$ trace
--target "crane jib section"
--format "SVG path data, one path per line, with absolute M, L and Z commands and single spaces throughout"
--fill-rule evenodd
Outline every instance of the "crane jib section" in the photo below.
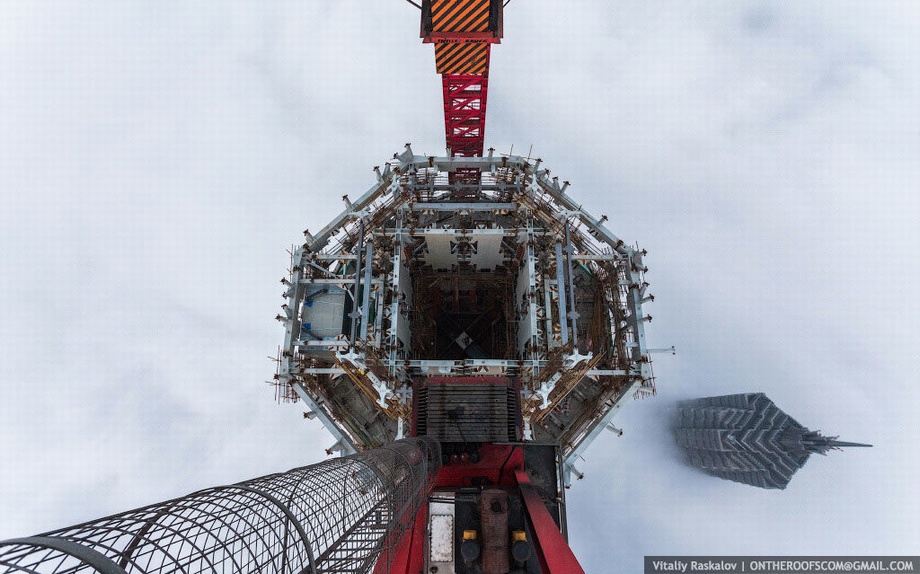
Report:
M 451 156 L 474 157 L 483 155 L 486 108 L 488 89 L 488 74 L 491 44 L 500 42 L 502 31 L 502 2 L 498 0 L 427 0 L 422 3 L 421 37 L 425 43 L 435 43 L 436 72 L 442 76 L 446 145 Z M 477 173 L 454 174 L 459 177 L 473 177 L 479 174 Z

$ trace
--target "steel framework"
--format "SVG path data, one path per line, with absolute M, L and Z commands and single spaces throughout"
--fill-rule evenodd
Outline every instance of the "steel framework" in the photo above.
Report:
M 487 75 L 466 75 L 446 74 L 442 76 L 444 104 L 445 128 L 447 146 L 452 156 L 471 157 L 483 156 L 488 79 Z
M 282 278 L 284 303 L 276 319 L 284 325 L 285 337 L 273 382 L 288 400 L 301 400 L 337 439 L 329 450 L 353 452 L 417 432 L 417 394 L 431 377 L 506 377 L 505 386 L 517 385 L 521 404 L 508 413 L 522 428 L 515 440 L 560 444 L 566 485 L 580 475 L 576 462 L 627 402 L 656 393 L 651 353 L 672 349 L 652 349 L 646 343 L 647 303 L 653 301 L 646 278 L 645 251 L 622 240 L 605 225 L 607 216 L 594 217 L 568 194 L 569 183 L 551 175 L 538 159 L 488 152 L 485 157 L 441 157 L 416 155 L 409 146 L 377 170 L 376 182 L 316 234 L 305 232 L 305 243 L 293 250 L 289 277 Z M 472 183 L 461 174 L 475 173 Z
M 426 43 L 434 43 L 436 70 L 442 77 L 446 142 L 449 156 L 466 157 L 479 157 L 483 155 L 487 94 L 491 44 L 500 42 L 502 35 L 502 12 L 503 4 L 501 0 L 422 0 L 421 36 Z M 479 176 L 476 169 L 468 169 L 452 174 L 456 181 L 474 180 Z
M 180 498 L 31 537 L 0 541 L 0 572 L 70 573 L 99 571 L 104 573 L 229 572 L 355 573 L 371 571 L 379 557 L 398 543 L 424 504 L 441 462 L 440 445 L 430 437 L 398 441 L 380 448 L 231 485 L 205 489 Z

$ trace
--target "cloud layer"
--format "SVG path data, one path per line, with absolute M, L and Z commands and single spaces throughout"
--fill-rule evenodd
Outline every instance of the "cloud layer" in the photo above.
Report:
M 906 554 L 916 550 L 919 513 L 915 359 L 917 349 L 920 158 L 920 12 L 914 3 L 616 2 L 514 0 L 505 11 L 505 40 L 492 51 L 487 143 L 501 152 L 532 152 L 572 185 L 569 193 L 590 212 L 608 215 L 614 232 L 647 248 L 654 302 L 651 346 L 677 345 L 680 354 L 657 359 L 659 397 L 632 405 L 622 414 L 623 437 L 606 436 L 586 453 L 585 478 L 568 492 L 570 539 L 589 572 L 604 572 L 612 559 L 633 572 L 645 554 Z M 361 194 L 373 181 L 371 170 L 410 140 L 417 153 L 442 154 L 441 96 L 431 48 L 419 44 L 416 10 L 404 2 L 265 3 L 7 2 L 0 17 L 0 385 L 0 538 L 26 535 L 181 494 L 319 460 L 331 439 L 295 406 L 276 407 L 266 384 L 282 330 L 274 323 L 290 244 L 340 211 L 340 196 Z M 678 398 L 761 390 L 805 426 L 877 446 L 812 459 L 784 492 L 759 491 L 701 475 L 681 465 L 664 428 L 668 409 Z

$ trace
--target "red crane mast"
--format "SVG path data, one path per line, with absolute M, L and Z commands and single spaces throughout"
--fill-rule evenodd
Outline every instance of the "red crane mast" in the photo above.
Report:
M 488 87 L 488 76 L 491 44 L 499 43 L 502 36 L 502 0 L 427 0 L 422 3 L 421 36 L 424 43 L 434 43 L 436 70 L 442 77 L 446 144 L 449 156 L 462 157 L 483 156 Z M 453 181 L 474 180 L 479 174 L 479 169 L 461 169 L 453 174 Z
M 539 571 L 546 574 L 576 574 L 584 572 L 568 545 L 563 529 L 564 517 L 554 518 L 543 499 L 547 492 L 534 487 L 529 473 L 542 464 L 534 462 L 538 458 L 522 444 L 482 444 L 469 464 L 448 464 L 436 474 L 432 500 L 437 500 L 439 491 L 453 494 L 448 504 L 457 505 L 462 492 L 480 487 L 475 497 L 478 512 L 468 524 L 478 524 L 477 530 L 463 530 L 453 545 L 471 568 L 485 573 L 508 574 L 511 563 L 518 563 L 520 572 Z M 442 77 L 445 132 L 448 155 L 452 157 L 483 157 L 491 44 L 499 43 L 502 36 L 502 0 L 426 0 L 422 3 L 421 34 L 424 43 L 434 43 L 436 70 Z M 380 556 L 375 573 L 420 574 L 431 564 L 433 505 L 429 504 L 418 511 L 411 533 L 396 546 L 392 556 Z M 477 168 L 456 168 L 450 175 L 450 183 L 478 183 L 482 171 Z M 503 384 L 501 376 L 492 381 L 480 378 L 466 380 L 444 377 L 444 383 L 466 383 L 473 387 L 489 382 Z M 529 522 L 530 539 L 521 526 L 514 526 L 513 505 L 521 504 L 517 513 Z M 413 423 L 413 434 L 418 434 L 419 423 L 416 411 Z M 526 559 L 533 552 L 538 565 Z M 452 455 L 461 462 L 466 453 Z M 455 567 L 461 567 L 462 561 L 457 559 Z

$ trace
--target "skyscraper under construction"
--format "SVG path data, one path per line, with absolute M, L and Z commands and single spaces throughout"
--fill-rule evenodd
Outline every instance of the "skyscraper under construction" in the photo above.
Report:
M 285 330 L 273 383 L 279 400 L 305 403 L 305 417 L 318 419 L 334 437 L 326 453 L 346 455 L 339 460 L 218 488 L 38 536 L 0 542 L 0 563 L 13 571 L 98 571 L 113 572 L 219 571 L 342 572 L 473 574 L 576 574 L 583 571 L 566 540 L 565 487 L 581 475 L 575 464 L 626 403 L 655 393 L 643 305 L 653 300 L 646 282 L 645 251 L 606 227 L 607 216 L 596 216 L 567 194 L 569 183 L 551 174 L 539 157 L 497 153 L 484 145 L 490 53 L 502 36 L 503 0 L 423 0 L 420 5 L 422 42 L 433 44 L 434 70 L 441 76 L 446 152 L 440 156 L 414 154 L 410 144 L 376 168 L 370 187 L 352 199 L 344 189 L 342 212 L 317 230 L 316 221 L 292 250 L 288 273 L 282 278 L 284 303 L 277 318 Z
M 539 157 L 498 153 L 484 145 L 490 53 L 501 38 L 504 0 L 421 0 L 421 40 L 433 44 L 434 68 L 441 77 L 446 154 L 415 154 L 410 143 L 376 168 L 366 191 L 336 190 L 344 209 L 329 222 L 304 221 L 311 227 L 291 250 L 290 266 L 281 281 L 283 304 L 276 318 L 285 331 L 272 384 L 279 401 L 305 403 L 304 416 L 321 422 L 331 434 L 325 462 L 216 488 L 35 536 L 0 541 L 0 572 L 258 572 L 416 574 L 577 574 L 584 571 L 568 545 L 565 495 L 584 451 L 606 429 L 623 406 L 656 391 L 645 328 L 651 318 L 642 307 L 653 300 L 646 281 L 645 250 L 607 229 L 607 215 L 596 216 L 568 194 L 569 182 L 551 174 Z M 721 477 L 781 489 L 811 453 L 848 445 L 804 429 L 760 394 L 703 399 L 683 405 L 678 435 L 696 465 Z

